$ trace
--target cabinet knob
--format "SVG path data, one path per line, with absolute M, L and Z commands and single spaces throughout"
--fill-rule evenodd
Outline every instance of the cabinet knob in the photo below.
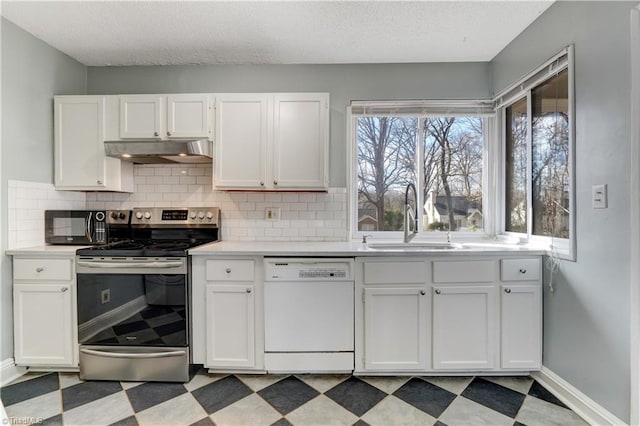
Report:
M 97 184 L 102 185 L 103 183 L 103 181 L 101 180 L 97 180 Z
M 420 293 L 420 295 L 424 295 L 427 293 L 423 290 L 421 290 Z
M 171 132 L 169 131 L 167 131 L 167 136 L 171 136 Z
M 252 291 L 252 289 L 248 288 L 246 289 L 246 293 L 251 293 Z
M 61 287 L 61 292 L 65 292 L 69 290 L 68 289 L 67 287 L 63 287 L 62 289 Z
M 262 181 L 260 181 L 260 185 L 263 186 L 264 186 L 264 182 Z
M 278 185 L 278 181 L 276 180 L 275 179 L 273 183 L 275 184 L 273 185 Z
M 231 273 L 231 268 L 226 268 L 225 272 L 228 274 Z
M 512 290 L 510 288 L 506 288 L 504 289 L 505 293 L 510 294 Z
M 520 270 L 519 268 L 519 273 L 524 274 L 526 274 L 527 270 L 523 268 L 521 268 Z
M 36 268 L 36 272 L 37 272 L 39 273 L 44 271 L 44 269 L 45 268 L 40 267 Z
M 435 294 L 439 294 L 437 295 L 441 294 L 441 290 L 440 289 L 436 289 L 435 292 Z
M 159 136 L 159 132 L 155 131 L 157 132 L 154 132 L 154 136 L 158 137 Z

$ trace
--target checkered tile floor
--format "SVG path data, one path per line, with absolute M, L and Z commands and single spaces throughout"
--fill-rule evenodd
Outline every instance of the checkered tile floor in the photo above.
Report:
M 188 384 L 80 381 L 76 374 L 67 373 L 29 374 L 1 389 L 1 397 L 7 413 L 14 423 L 26 418 L 49 425 L 262 425 L 440 425 L 583 425 L 587 424 L 530 377 L 481 378 L 477 377 L 363 377 L 328 375 L 212 375 L 201 369 L 194 369 Z

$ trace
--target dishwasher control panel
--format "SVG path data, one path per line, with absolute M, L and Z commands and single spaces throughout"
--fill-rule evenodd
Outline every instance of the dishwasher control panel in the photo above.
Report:
M 352 281 L 353 259 L 306 258 L 286 259 L 284 258 L 265 258 L 265 281 Z

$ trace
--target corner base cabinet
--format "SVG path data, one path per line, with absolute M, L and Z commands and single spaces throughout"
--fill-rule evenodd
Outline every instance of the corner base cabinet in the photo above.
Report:
M 356 373 L 388 374 L 401 373 L 425 374 L 494 373 L 524 374 L 541 369 L 542 337 L 542 315 L 541 256 L 500 258 L 494 257 L 443 258 L 414 256 L 401 258 L 365 257 L 356 259 L 356 316 L 355 320 L 356 352 Z
M 75 293 L 75 283 L 74 258 L 43 258 L 15 256 L 13 262 L 14 342 L 14 356 L 16 365 L 22 366 L 46 368 L 63 367 L 78 367 L 78 354 Z
M 194 256 L 192 262 L 192 329 L 191 344 L 194 363 L 201 364 L 213 370 L 229 371 L 264 370 L 264 336 L 262 318 L 262 302 L 263 298 L 261 272 L 263 263 L 254 258 L 211 258 L 204 256 Z

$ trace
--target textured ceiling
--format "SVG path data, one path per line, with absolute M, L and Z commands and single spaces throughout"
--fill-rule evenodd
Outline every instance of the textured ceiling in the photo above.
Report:
M 3 1 L 1 5 L 2 16 L 49 44 L 88 66 L 123 65 L 216 64 L 327 64 L 350 63 L 400 63 L 489 61 L 554 2 L 548 1 L 409 1 L 158 1 Z

